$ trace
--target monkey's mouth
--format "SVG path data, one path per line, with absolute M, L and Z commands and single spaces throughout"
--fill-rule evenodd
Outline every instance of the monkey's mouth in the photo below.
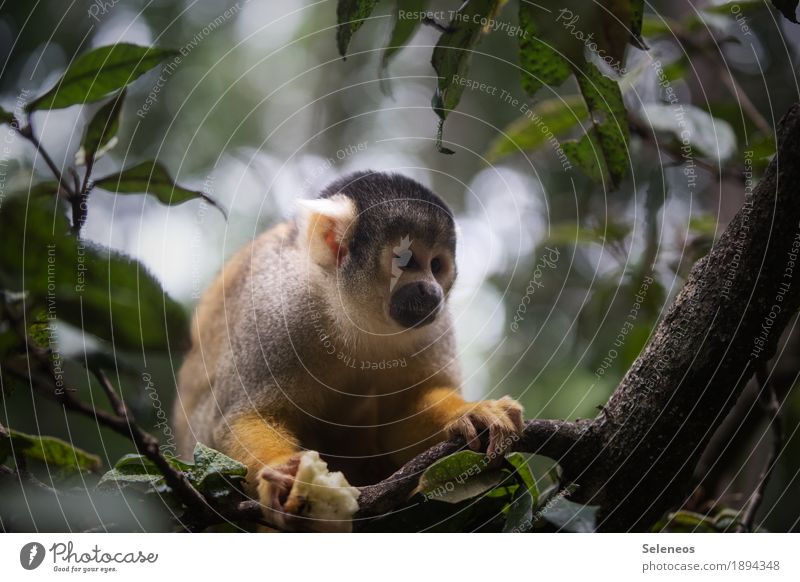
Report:
M 442 307 L 443 295 L 439 288 L 424 282 L 416 282 L 405 285 L 396 291 L 392 297 L 389 312 L 391 318 L 405 328 L 419 328 L 434 322 Z

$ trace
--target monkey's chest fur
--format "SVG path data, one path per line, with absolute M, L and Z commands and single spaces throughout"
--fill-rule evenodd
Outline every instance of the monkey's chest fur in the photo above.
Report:
M 312 387 L 296 430 L 302 447 L 319 451 L 333 469 L 343 471 L 351 483 L 360 485 L 371 483 L 386 477 L 415 453 L 430 435 L 419 435 L 413 422 L 418 394 L 427 384 L 427 379 L 407 365 L 402 368 L 352 369 L 348 371 L 318 370 L 319 374 L 309 373 L 306 378 Z M 398 445 L 398 438 L 386 439 L 388 433 L 406 435 Z

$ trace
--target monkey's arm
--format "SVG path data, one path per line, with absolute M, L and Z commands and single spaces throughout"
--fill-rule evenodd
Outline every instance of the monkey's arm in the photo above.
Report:
M 301 451 L 296 437 L 284 427 L 256 413 L 241 415 L 230 423 L 230 429 L 223 441 L 222 452 L 241 462 L 248 467 L 247 484 L 252 493 L 257 493 L 260 502 L 269 510 L 279 511 L 292 485 L 291 459 Z M 265 467 L 272 470 L 270 474 L 271 479 L 261 478 Z
M 512 441 L 523 429 L 523 410 L 520 404 L 513 399 L 506 396 L 498 400 L 486 400 L 475 402 L 468 402 L 463 399 L 458 389 L 450 387 L 437 387 L 424 390 L 410 398 L 406 397 L 406 405 L 396 408 L 403 411 L 404 416 L 386 426 L 383 443 L 386 450 L 391 451 L 393 460 L 403 463 L 434 444 L 455 435 L 461 435 L 466 439 L 470 447 L 476 450 L 480 448 L 480 436 L 488 430 L 488 441 L 487 454 L 491 457 L 499 456 L 508 448 Z
M 283 529 L 298 531 L 348 532 L 352 530 L 352 516 L 358 510 L 357 499 L 359 491 L 350 485 L 341 473 L 328 471 L 327 465 L 315 451 L 301 449 L 294 434 L 284 426 L 257 413 L 240 416 L 231 423 L 231 429 L 224 441 L 224 452 L 246 464 L 248 468 L 247 480 L 250 491 L 256 493 L 265 513 L 272 522 Z

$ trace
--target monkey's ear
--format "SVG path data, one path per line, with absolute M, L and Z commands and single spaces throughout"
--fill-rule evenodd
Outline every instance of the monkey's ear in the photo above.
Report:
M 301 212 L 300 228 L 308 247 L 308 251 L 313 261 L 324 267 L 338 266 L 344 261 L 348 252 L 348 242 L 353 233 L 353 229 L 357 212 L 353 200 L 343 194 L 336 194 L 330 197 L 299 201 Z

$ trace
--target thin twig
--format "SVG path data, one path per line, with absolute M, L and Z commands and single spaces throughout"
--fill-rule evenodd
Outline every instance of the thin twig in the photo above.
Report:
M 204 496 L 192 486 L 184 473 L 173 467 L 160 450 L 158 440 L 137 425 L 109 380 L 101 370 L 95 369 L 91 370 L 99 382 L 114 410 L 114 415 L 87 405 L 73 396 L 76 391 L 65 386 L 57 390 L 52 389 L 57 385 L 57 379 L 48 350 L 41 348 L 30 340 L 23 322 L 13 314 L 13 310 L 7 309 L 6 314 L 21 340 L 25 343 L 28 354 L 32 355 L 40 370 L 46 374 L 49 385 L 45 386 L 41 380 L 32 376 L 28 379 L 25 374 L 12 368 L 8 371 L 30 382 L 38 388 L 40 392 L 54 399 L 67 409 L 91 418 L 96 422 L 131 440 L 140 452 L 157 466 L 167 484 L 184 505 L 191 510 L 191 519 L 190 528 L 201 528 L 208 524 L 214 513 Z
M 782 420 L 780 412 L 780 403 L 775 390 L 773 382 L 768 379 L 765 363 L 759 366 L 756 376 L 760 387 L 760 402 L 768 417 L 769 427 L 772 433 L 772 444 L 767 462 L 760 476 L 756 487 L 746 503 L 742 511 L 742 517 L 738 531 L 745 531 L 750 532 L 754 531 L 755 518 L 763 500 L 764 494 L 778 460 L 783 444 L 783 433 Z
M 157 439 L 140 428 L 129 413 L 124 403 L 104 373 L 98 369 L 91 369 L 106 394 L 119 420 L 125 424 L 127 434 L 142 453 L 157 466 L 164 477 L 166 482 L 178 497 L 189 509 L 199 512 L 196 518 L 205 518 L 207 513 L 212 511 L 208 503 L 201 493 L 192 486 L 183 472 L 172 466 L 168 459 L 161 453 Z
M 30 117 L 28 119 L 28 126 L 22 127 L 18 119 L 14 117 L 11 126 L 19 135 L 31 143 L 35 148 L 58 181 L 62 189 L 68 194 L 71 201 L 77 194 L 58 168 L 33 132 L 33 128 Z
M 715 46 L 711 48 L 706 46 L 694 39 L 688 34 L 683 33 L 678 36 L 679 42 L 687 45 L 693 49 L 696 54 L 711 56 L 713 61 L 712 68 L 717 74 L 718 78 L 725 86 L 747 116 L 761 133 L 766 136 L 772 135 L 773 128 L 758 110 L 743 89 L 739 85 L 720 51 L 716 39 L 711 36 Z

